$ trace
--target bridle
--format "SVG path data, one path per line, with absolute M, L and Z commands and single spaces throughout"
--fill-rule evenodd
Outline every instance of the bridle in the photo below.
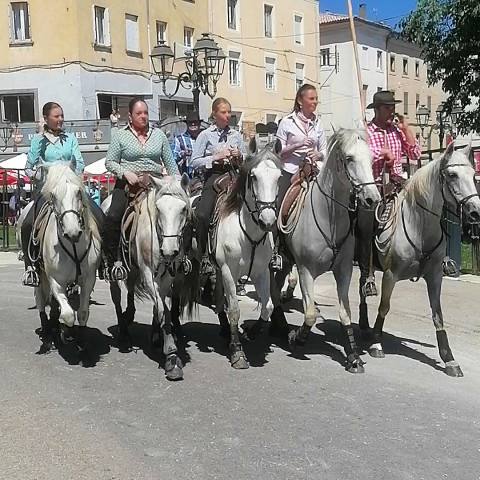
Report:
M 416 204 L 422 209 L 430 214 L 439 218 L 439 219 L 451 224 L 458 226 L 462 226 L 462 211 L 463 207 L 471 198 L 478 197 L 480 198 L 480 194 L 478 192 L 466 196 L 460 200 L 457 199 L 454 193 L 451 189 L 445 173 L 448 168 L 455 167 L 468 167 L 469 165 L 461 163 L 456 164 L 446 165 L 445 167 L 441 168 L 439 181 L 441 186 L 442 197 L 444 202 L 444 205 L 449 203 L 445 196 L 445 186 L 447 187 L 448 191 L 456 204 L 456 210 L 455 212 L 445 206 L 445 210 L 459 219 L 458 221 L 451 220 L 444 215 L 439 215 L 426 207 L 416 200 Z
M 278 189 L 274 200 L 270 202 L 261 201 L 257 197 L 254 186 L 253 179 L 253 174 L 249 172 L 247 179 L 246 187 L 251 193 L 253 198 L 254 204 L 254 209 L 251 208 L 247 201 L 246 195 L 244 191 L 242 194 L 242 199 L 254 223 L 259 227 L 259 218 L 261 214 L 264 210 L 271 209 L 276 212 L 277 208 L 278 196 Z
M 85 230 L 85 226 L 84 213 L 85 207 L 82 201 L 81 207 L 79 211 L 71 209 L 65 210 L 61 213 L 57 210 L 56 205 L 57 197 L 51 192 L 49 203 L 51 207 L 53 213 L 56 219 L 57 223 L 63 233 L 64 223 L 64 217 L 68 214 L 72 214 L 76 216 L 79 222 L 80 227 L 83 233 Z

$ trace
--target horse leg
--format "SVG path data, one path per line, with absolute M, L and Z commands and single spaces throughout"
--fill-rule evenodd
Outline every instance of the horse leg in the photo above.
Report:
M 253 326 L 245 332 L 244 338 L 251 340 L 255 339 L 268 321 L 273 310 L 273 303 L 270 296 L 270 276 L 269 272 L 265 272 L 253 278 L 256 291 L 260 299 L 261 305 L 261 311 L 259 319 L 255 322 Z
M 271 272 L 270 281 L 270 292 L 274 307 L 271 316 L 271 324 L 269 330 L 269 335 L 279 337 L 282 339 L 288 340 L 289 328 L 281 302 L 281 290 L 288 274 L 292 267 L 291 263 L 285 258 L 284 258 L 282 271 L 275 273 Z
M 43 272 L 40 276 L 40 286 L 35 288 L 35 297 L 36 307 L 39 313 L 41 327 L 39 336 L 42 342 L 39 353 L 49 353 L 54 347 L 54 340 L 50 322 L 46 313 L 46 307 L 48 295 L 48 282 Z
M 121 290 L 120 285 L 116 282 L 110 282 L 110 293 L 112 301 L 113 302 L 117 319 L 118 333 L 118 338 L 119 350 L 124 351 L 128 351 L 130 348 L 132 343 L 128 332 L 128 326 L 124 320 L 121 303 Z
M 368 351 L 371 356 L 377 358 L 384 358 L 385 356 L 381 343 L 381 340 L 385 318 L 390 309 L 390 302 L 392 293 L 397 280 L 394 276 L 391 270 L 389 270 L 384 272 L 382 280 L 381 299 L 374 327 L 373 328 L 373 342 Z
M 454 358 L 448 342 L 447 334 L 444 328 L 443 320 L 443 316 L 440 299 L 441 291 L 442 276 L 441 263 L 439 263 L 440 267 L 437 271 L 433 272 L 425 277 L 433 321 L 436 331 L 437 342 L 440 356 L 445 365 L 445 372 L 448 376 L 455 377 L 463 377 L 463 373 L 460 367 Z
M 218 280 L 215 284 L 215 310 L 216 310 L 220 325 L 220 336 L 224 338 L 230 343 L 230 325 L 225 309 L 225 297 L 223 283 L 221 280 L 221 274 L 217 269 L 216 277 Z
M 179 295 L 172 291 L 171 304 L 171 321 L 172 325 L 173 333 L 177 340 L 184 337 L 182 326 L 180 320 L 180 300 Z
M 298 279 L 295 264 L 287 276 L 287 288 L 283 291 L 281 293 L 280 301 L 283 303 L 289 303 L 293 298 L 293 294 L 298 282 Z
M 301 346 L 305 345 L 308 335 L 316 320 L 316 312 L 314 300 L 314 279 L 308 269 L 302 266 L 298 268 L 300 284 L 303 298 L 304 316 L 304 322 L 302 326 L 297 329 L 290 332 L 288 339 L 290 346 Z
M 81 289 L 80 302 L 79 308 L 77 313 L 77 317 L 79 326 L 78 342 L 77 340 L 78 347 L 82 350 L 87 350 L 88 345 L 87 344 L 86 334 L 87 326 L 89 315 L 89 305 L 91 293 L 92 293 L 95 281 L 95 271 L 86 277 Z
M 348 294 L 353 269 L 351 261 L 344 260 L 340 265 L 334 267 L 333 272 L 337 286 L 337 292 L 339 304 L 339 315 L 342 326 L 342 330 L 345 337 L 345 351 L 347 358 L 346 370 L 351 373 L 364 373 L 364 363 L 358 353 L 357 347 L 354 336 L 353 327 L 351 323 L 351 313 Z
M 225 293 L 225 299 L 227 307 L 227 315 L 230 326 L 230 356 L 231 366 L 236 369 L 245 369 L 249 368 L 249 365 L 241 344 L 239 336 L 238 326 L 240 315 L 240 310 L 236 290 L 236 282 L 232 275 L 231 271 L 228 265 L 224 264 L 221 269 L 223 286 Z
M 53 277 L 50 277 L 50 285 L 52 294 L 57 301 L 60 307 L 60 318 L 59 316 L 61 330 L 60 334 L 62 342 L 66 344 L 74 342 L 76 338 L 74 323 L 75 321 L 75 314 L 68 301 L 65 291 Z
M 359 284 L 359 296 L 360 300 L 359 307 L 359 327 L 361 331 L 361 335 L 363 340 L 369 340 L 371 337 L 371 333 L 369 325 L 368 314 L 368 308 L 365 294 L 364 290 L 364 286 L 366 281 L 366 277 L 360 277 Z
M 123 322 L 127 327 L 133 323 L 135 316 L 136 310 L 135 306 L 135 302 L 134 289 L 136 280 L 135 275 L 131 273 L 128 277 L 127 282 L 127 306 L 125 310 L 122 315 Z

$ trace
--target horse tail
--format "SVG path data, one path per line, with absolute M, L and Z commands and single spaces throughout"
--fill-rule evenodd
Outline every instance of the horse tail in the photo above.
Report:
M 191 261 L 192 267 L 190 273 L 182 273 L 176 277 L 174 292 L 173 294 L 179 296 L 179 305 L 180 313 L 185 312 L 188 318 L 191 318 L 198 308 L 198 299 L 200 291 L 200 263 L 196 258 L 192 258 Z

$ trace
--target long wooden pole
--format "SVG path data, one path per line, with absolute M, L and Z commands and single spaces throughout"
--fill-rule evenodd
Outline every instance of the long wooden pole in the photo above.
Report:
M 351 2 L 350 0 L 346 0 L 347 2 L 347 6 L 353 47 L 355 61 L 358 87 L 360 103 L 361 114 L 365 127 L 365 107 L 366 107 L 363 96 L 363 85 L 361 76 L 361 72 L 359 58 L 357 41 Z

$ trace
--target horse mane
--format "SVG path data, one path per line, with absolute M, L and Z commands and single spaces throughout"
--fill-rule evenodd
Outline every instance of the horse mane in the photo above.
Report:
M 282 163 L 279 157 L 271 149 L 271 144 L 267 144 L 263 149 L 256 153 L 249 153 L 240 168 L 239 173 L 233 185 L 233 188 L 227 196 L 221 208 L 220 214 L 222 218 L 227 216 L 233 212 L 239 210 L 243 202 L 243 197 L 245 192 L 247 179 L 251 171 L 264 161 L 271 161 L 277 168 L 282 169 Z
M 51 165 L 42 167 L 47 169 L 46 179 L 41 191 L 44 196 L 53 195 L 58 198 L 64 198 L 72 187 L 77 191 L 80 191 L 83 205 L 85 206 L 86 216 L 86 225 L 99 239 L 99 234 L 97 226 L 89 205 L 89 198 L 85 190 L 82 178 L 74 171 L 73 171 L 69 162 L 56 162 Z
M 432 178 L 439 178 L 441 162 L 444 155 L 442 155 L 424 166 L 418 169 L 405 185 L 405 198 L 410 202 L 414 202 L 419 197 L 425 198 L 429 196 L 429 187 L 432 183 Z
M 330 137 L 327 143 L 327 158 L 331 157 L 331 154 L 339 149 L 344 151 L 352 147 L 356 141 L 358 137 L 359 137 L 366 141 L 366 134 L 364 130 L 340 128 L 341 129 L 335 130 L 334 134 Z

